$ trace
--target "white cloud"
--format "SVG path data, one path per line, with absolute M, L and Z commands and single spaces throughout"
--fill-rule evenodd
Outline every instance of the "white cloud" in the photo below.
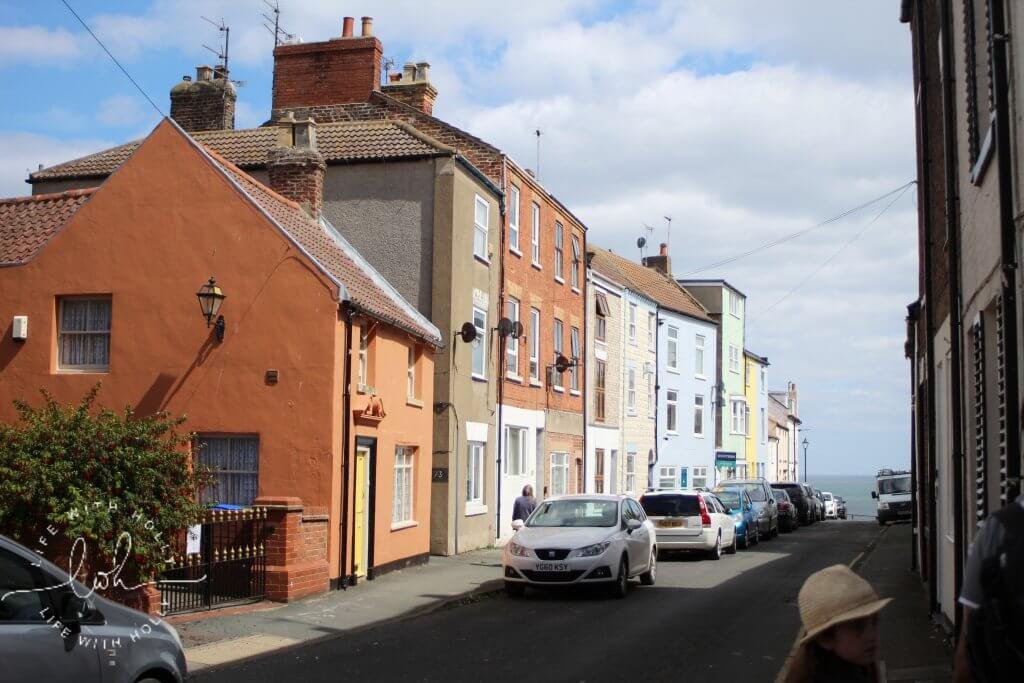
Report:
M 37 169 L 40 163 L 46 166 L 82 156 L 112 146 L 113 141 L 97 139 L 79 139 L 61 140 L 52 137 L 21 132 L 0 130 L 0 146 L 4 151 L 4 163 L 0 165 L 0 196 L 7 197 L 29 195 L 32 187 L 25 182 L 30 172 Z
M 148 122 L 158 117 L 148 103 L 136 96 L 120 94 L 108 98 L 99 103 L 96 112 L 96 119 L 105 126 L 116 126 L 135 127 L 144 122 Z
M 82 47 L 78 36 L 62 28 L 52 29 L 41 26 L 0 26 L 0 68 L 11 67 L 20 64 L 43 64 L 53 66 L 67 65 L 71 61 L 76 59 L 82 54 Z

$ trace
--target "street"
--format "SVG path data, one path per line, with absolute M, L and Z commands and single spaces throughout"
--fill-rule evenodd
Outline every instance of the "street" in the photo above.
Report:
M 683 677 L 691 681 L 773 681 L 788 654 L 800 627 L 795 598 L 803 581 L 812 572 L 835 563 L 850 563 L 879 535 L 876 523 L 835 521 L 804 528 L 715 562 L 688 556 L 670 556 L 660 561 L 657 585 L 646 589 L 635 582 L 626 600 L 612 600 L 596 593 L 528 592 L 525 599 L 510 600 L 503 595 L 407 621 L 385 625 L 196 675 L 196 680 L 252 682 L 367 680 L 457 681 L 537 679 L 547 681 L 664 680 Z

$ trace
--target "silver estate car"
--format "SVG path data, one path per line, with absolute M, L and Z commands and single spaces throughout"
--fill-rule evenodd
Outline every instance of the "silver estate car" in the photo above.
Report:
M 134 683 L 179 683 L 187 679 L 185 656 L 180 639 L 173 627 L 160 620 L 88 592 L 86 587 L 76 581 L 74 591 L 68 583 L 68 573 L 30 550 L 0 535 L 0 679 L 7 681 Z

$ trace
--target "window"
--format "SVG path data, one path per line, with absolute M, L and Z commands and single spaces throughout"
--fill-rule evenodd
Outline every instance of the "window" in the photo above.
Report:
M 637 337 L 637 306 L 634 302 L 629 304 L 628 333 L 628 338 L 631 344 L 636 345 Z
M 529 342 L 530 346 L 529 371 L 531 380 L 539 380 L 539 355 L 540 357 L 539 347 L 540 310 L 531 307 L 530 318 Z
M 563 281 L 563 269 L 564 247 L 563 243 L 564 235 L 564 229 L 562 225 L 556 221 L 554 235 L 554 276 L 556 280 Z
M 673 390 L 667 390 L 666 395 L 666 431 L 676 434 L 677 430 L 678 391 Z
M 416 373 L 417 351 L 414 346 L 410 346 L 408 350 L 407 371 L 407 398 L 412 399 L 417 398 L 416 383 Z
M 737 293 L 730 290 L 729 293 L 729 306 L 730 314 L 736 317 L 740 317 L 742 309 L 741 300 L 740 296 Z
M 595 421 L 600 422 L 605 422 L 606 378 L 606 362 L 601 360 L 595 360 Z
M 656 351 L 656 316 L 654 312 L 648 312 L 648 351 Z
M 97 298 L 76 298 L 60 298 L 59 332 L 58 337 L 58 370 L 105 372 L 109 370 L 111 317 L 111 297 Z
M 477 195 L 475 203 L 474 228 L 474 256 L 486 261 L 488 258 L 488 236 L 489 214 L 489 205 L 485 200 Z
M 28 561 L 6 550 L 0 550 L 0 598 L 0 623 L 40 622 L 40 628 L 46 620 L 46 612 L 50 607 L 50 598 L 44 596 L 44 591 L 39 591 L 34 575 L 39 570 L 33 569 Z
M 573 289 L 579 289 L 580 283 L 580 270 L 582 257 L 580 241 L 578 237 L 572 236 L 571 240 L 572 248 L 571 277 L 571 285 Z
M 973 0 L 964 3 L 963 14 L 964 23 L 965 69 L 967 96 L 966 108 L 969 158 L 973 166 L 983 155 L 993 103 L 991 85 L 992 72 L 989 57 L 987 28 L 989 24 L 988 7 L 984 0 Z
M 567 493 L 568 475 L 568 453 L 551 453 L 551 480 L 550 495 L 563 495 Z
M 509 198 L 509 243 L 510 249 L 518 253 L 520 248 L 519 237 L 519 214 L 520 192 L 517 186 L 512 185 L 510 189 Z
M 730 371 L 738 374 L 740 370 L 740 353 L 739 348 L 734 345 L 729 345 L 729 369 Z
M 695 336 L 695 374 L 702 377 L 705 375 L 704 370 L 704 359 L 705 343 L 706 339 L 704 335 L 698 335 Z
M 258 436 L 199 436 L 196 443 L 199 464 L 208 466 L 214 470 L 216 485 L 201 493 L 200 500 L 204 503 L 214 502 L 245 506 L 251 505 L 257 495 L 258 487 Z
M 599 448 L 595 450 L 595 493 L 601 494 L 605 492 L 604 488 L 605 478 L 605 450 Z
M 595 335 L 597 340 L 602 342 L 606 340 L 607 326 L 607 318 L 610 312 L 606 295 L 600 292 L 595 293 L 596 309 Z
M 691 487 L 698 488 L 705 487 L 708 485 L 707 480 L 708 467 L 691 467 L 692 476 Z
M 570 340 L 572 359 L 574 363 L 578 363 L 580 356 L 580 333 L 579 329 L 575 327 L 571 327 L 570 334 Z M 570 368 L 570 390 L 578 392 L 580 390 L 579 381 L 579 366 L 575 364 Z
M 485 452 L 486 446 L 484 442 L 468 441 L 468 473 L 466 497 L 466 503 L 478 505 L 483 505 L 484 467 Z
M 518 377 L 519 373 L 519 368 L 518 357 L 519 359 L 518 339 L 510 336 L 506 340 L 506 370 L 507 374 Z M 506 315 L 513 323 L 519 320 L 520 303 L 516 298 L 510 296 L 507 301 L 506 310 Z
M 678 488 L 677 477 L 677 467 L 673 466 L 659 466 L 658 483 L 658 488 L 663 489 Z
M 364 325 L 360 327 L 359 350 L 359 358 L 358 356 L 359 368 L 358 383 L 360 388 L 365 387 L 368 383 L 368 339 L 369 335 L 368 325 Z
M 536 203 L 532 203 L 532 236 L 531 241 L 532 253 L 531 257 L 534 265 L 540 266 L 540 206 Z
M 562 320 L 554 319 L 553 332 L 553 339 L 554 359 L 557 359 L 562 353 L 563 334 L 564 333 Z M 556 370 L 552 370 L 553 380 L 552 384 L 558 389 L 563 388 L 563 383 L 562 374 Z
M 667 339 L 666 341 L 667 345 L 666 358 L 667 369 L 678 372 L 678 352 L 679 332 L 678 327 L 668 326 L 666 335 Z
M 747 408 L 745 400 L 741 399 L 731 399 L 731 430 L 733 434 L 746 434 L 746 424 Z
M 626 394 L 627 412 L 631 415 L 636 415 L 636 367 L 629 367 L 627 371 L 627 396 Z
M 527 433 L 527 428 L 508 426 L 505 430 L 506 448 L 504 467 L 505 474 L 515 476 L 520 476 L 525 475 L 526 471 L 525 466 L 526 462 L 525 453 L 525 449 Z
M 487 316 L 486 311 L 473 307 L 473 323 L 476 329 L 477 335 L 472 344 L 472 376 L 482 379 L 486 377 L 487 353 L 486 334 L 487 336 Z
M 395 450 L 395 456 L 393 490 L 393 503 L 392 524 L 400 524 L 413 521 L 413 448 L 405 446 L 397 446 Z
M 626 493 L 635 493 L 636 489 L 636 458 L 637 454 L 635 450 L 628 450 L 626 456 L 625 482 Z
M 694 400 L 694 436 L 703 436 L 704 432 L 704 397 L 700 395 L 695 395 Z
M 651 418 L 655 416 L 655 386 L 653 373 L 645 373 L 647 381 L 648 414 Z

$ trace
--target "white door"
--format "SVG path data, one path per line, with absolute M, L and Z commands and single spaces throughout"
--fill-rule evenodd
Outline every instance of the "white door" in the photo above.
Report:
M 937 597 L 942 611 L 951 622 L 955 621 L 955 595 L 954 570 L 957 559 L 955 549 L 955 523 L 953 498 L 955 494 L 952 483 L 953 473 L 950 432 L 951 421 L 950 408 L 947 394 L 949 365 L 947 361 L 939 361 L 936 370 L 936 450 L 938 475 L 936 480 L 937 536 Z M 939 357 L 944 358 L 948 352 L 948 347 L 945 353 L 939 352 Z
M 499 501 L 501 518 L 498 533 L 499 538 L 506 539 L 512 536 L 512 510 L 515 499 L 521 495 L 526 484 L 534 484 L 535 495 L 539 500 L 540 494 L 531 476 L 529 457 L 530 452 L 529 443 L 530 429 L 513 425 L 507 425 L 502 436 L 504 440 L 502 462 L 497 474 L 501 479 L 501 500 Z

